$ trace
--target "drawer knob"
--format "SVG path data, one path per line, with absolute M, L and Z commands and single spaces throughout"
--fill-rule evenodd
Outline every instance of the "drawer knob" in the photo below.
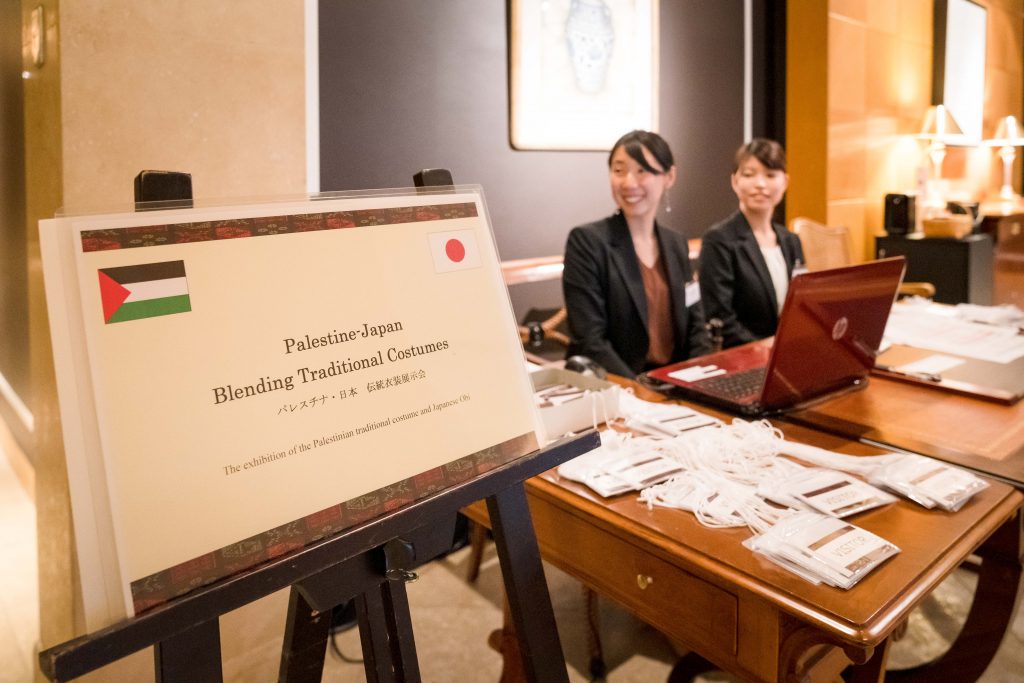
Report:
M 646 575 L 638 574 L 636 580 L 638 586 L 641 590 L 645 590 L 648 586 L 652 584 L 654 581 L 653 577 Z

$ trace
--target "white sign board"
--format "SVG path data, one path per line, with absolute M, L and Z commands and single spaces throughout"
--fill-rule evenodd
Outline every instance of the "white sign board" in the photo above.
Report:
M 530 384 L 480 191 L 460 187 L 456 193 L 350 197 L 311 201 L 62 218 L 40 222 L 45 275 L 88 626 L 91 630 L 365 521 L 537 449 Z

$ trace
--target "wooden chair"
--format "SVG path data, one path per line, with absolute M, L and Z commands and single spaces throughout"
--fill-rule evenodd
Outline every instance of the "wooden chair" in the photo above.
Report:
M 854 263 L 850 234 L 846 226 L 829 226 L 805 217 L 796 217 L 791 222 L 791 230 L 799 236 L 806 261 L 805 266 L 812 271 L 840 267 Z M 899 296 L 918 296 L 930 298 L 936 293 L 933 283 L 923 282 L 903 282 L 899 290 Z
M 563 267 L 563 256 L 553 256 L 504 261 L 501 264 L 503 278 L 506 286 L 531 282 L 540 282 L 561 278 Z M 566 348 L 569 344 L 569 337 L 557 328 L 565 321 L 567 315 L 564 305 L 540 323 L 540 333 L 542 338 L 550 338 Z M 524 345 L 529 344 L 538 332 L 527 325 L 519 325 L 520 338 Z

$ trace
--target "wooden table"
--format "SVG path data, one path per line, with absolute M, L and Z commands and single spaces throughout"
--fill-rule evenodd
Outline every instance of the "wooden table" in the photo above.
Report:
M 872 375 L 864 389 L 837 396 L 802 410 L 788 414 L 784 419 L 853 439 L 860 439 L 924 454 L 1006 480 L 1018 488 L 1024 488 L 1024 400 L 1010 406 Z
M 972 552 L 982 557 L 979 585 L 968 621 L 960 637 L 940 663 L 902 675 L 937 680 L 972 680 L 985 670 L 1012 616 L 1021 570 L 1021 494 L 1008 485 L 995 482 L 956 513 L 929 511 L 905 501 L 855 516 L 852 521 L 894 542 L 903 551 L 848 591 L 814 585 L 768 562 L 740 545 L 750 535 L 746 529 L 707 529 L 689 513 L 661 508 L 649 510 L 631 494 L 605 499 L 551 471 L 527 482 L 528 500 L 543 558 L 600 594 L 610 597 L 648 623 L 722 668 L 747 681 L 831 680 L 850 664 L 859 665 L 846 672 L 856 681 L 882 678 L 890 639 L 915 606 Z M 782 425 L 787 438 L 850 454 L 878 453 L 873 447 L 796 425 Z M 467 511 L 474 520 L 487 524 L 486 511 L 479 505 Z

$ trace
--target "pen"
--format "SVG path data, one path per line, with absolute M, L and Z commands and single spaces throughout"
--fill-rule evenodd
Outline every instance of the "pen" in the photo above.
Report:
M 876 368 L 883 371 L 929 382 L 939 383 L 943 379 L 941 375 L 937 373 L 919 372 L 910 372 L 898 370 L 892 366 L 876 363 Z

